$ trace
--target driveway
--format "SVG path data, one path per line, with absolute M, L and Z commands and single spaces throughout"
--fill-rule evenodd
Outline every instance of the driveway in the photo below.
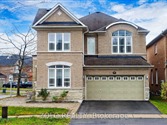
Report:
M 70 123 L 70 125 L 87 125 L 85 124 L 90 125 L 166 125 L 167 123 L 167 119 L 155 118 L 157 119 L 149 118 L 142 119 L 138 118 L 140 119 L 72 119 Z
M 99 114 L 161 114 L 158 109 L 154 106 L 148 101 L 83 101 L 77 113 L 80 114 L 90 114 L 94 113 Z

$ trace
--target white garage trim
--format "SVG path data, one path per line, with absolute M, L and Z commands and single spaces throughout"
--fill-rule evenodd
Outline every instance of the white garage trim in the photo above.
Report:
M 91 75 L 93 76 L 88 75 L 90 76 L 85 76 L 85 99 L 88 100 L 145 100 L 145 76 L 143 75 L 111 75 L 113 76 L 107 75 Z M 94 79 L 90 81 L 87 80 L 87 77 L 94 77 Z M 98 77 L 98 80 L 95 80 L 96 77 Z M 134 77 L 136 78 L 131 80 L 130 78 L 134 78 Z M 112 79 L 111 80 L 108 78 L 112 77 Z M 105 77 L 105 79 L 102 78 Z M 138 78 L 141 77 L 140 79 Z M 115 79 L 118 78 L 120 79 Z M 113 78 L 114 76 L 114 80 Z M 126 76 L 126 80 L 125 78 Z

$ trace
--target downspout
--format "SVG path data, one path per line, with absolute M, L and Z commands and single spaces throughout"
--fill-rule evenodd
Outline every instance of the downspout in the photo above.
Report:
M 89 32 L 88 26 L 87 28 L 86 26 L 86 30 L 83 34 L 83 59 L 82 63 L 83 61 L 82 68 L 84 74 L 83 66 L 84 68 L 84 57 L 85 53 L 84 50 L 85 50 L 84 46 L 85 38 L 85 34 Z M 86 92 L 86 75 L 85 77 L 83 73 L 83 86 L 82 90 L 83 88 L 83 93 L 82 100 L 85 100 Z
M 84 48 L 84 41 L 85 43 L 84 39 L 84 35 L 89 32 L 88 26 L 87 28 L 86 26 L 86 30 L 83 34 L 83 67 L 84 65 L 84 53 L 85 55 Z

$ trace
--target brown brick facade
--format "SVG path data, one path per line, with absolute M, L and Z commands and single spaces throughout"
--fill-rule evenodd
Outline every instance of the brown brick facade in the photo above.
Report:
M 150 85 L 150 89 L 153 94 L 160 94 L 161 86 L 161 84 L 162 82 L 167 80 L 166 77 L 166 58 L 167 60 L 166 48 L 167 44 L 166 46 L 167 41 L 166 37 L 165 37 L 161 38 L 161 39 L 157 41 L 153 44 L 151 46 L 147 47 L 147 58 L 148 62 L 154 66 L 154 68 L 152 68 L 152 69 L 149 74 L 150 74 L 149 81 Z M 158 82 L 157 84 L 156 72 L 157 70 L 158 76 Z M 157 53 L 155 53 L 155 47 L 157 47 Z

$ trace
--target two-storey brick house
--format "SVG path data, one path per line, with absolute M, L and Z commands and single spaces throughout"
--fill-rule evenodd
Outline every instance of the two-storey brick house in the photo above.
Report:
M 151 41 L 147 46 L 147 56 L 148 62 L 154 66 L 151 70 L 149 75 L 150 75 L 149 79 L 150 83 L 150 90 L 152 94 L 159 95 L 160 93 L 161 87 L 161 83 L 167 81 L 167 50 L 167 30 L 165 30 Z
M 148 31 L 130 22 L 120 19 L 115 18 L 100 12 L 97 12 L 78 19 L 60 4 L 58 4 L 51 9 L 39 9 L 34 21 L 33 27 L 37 32 L 37 55 L 34 59 L 34 71 L 36 70 L 37 74 L 35 74 L 37 83 L 37 89 L 46 88 L 50 91 L 52 96 L 64 90 L 68 90 L 68 100 L 149 100 L 149 92 L 148 73 L 151 66 L 146 60 L 146 43 L 145 38 L 148 33 Z

